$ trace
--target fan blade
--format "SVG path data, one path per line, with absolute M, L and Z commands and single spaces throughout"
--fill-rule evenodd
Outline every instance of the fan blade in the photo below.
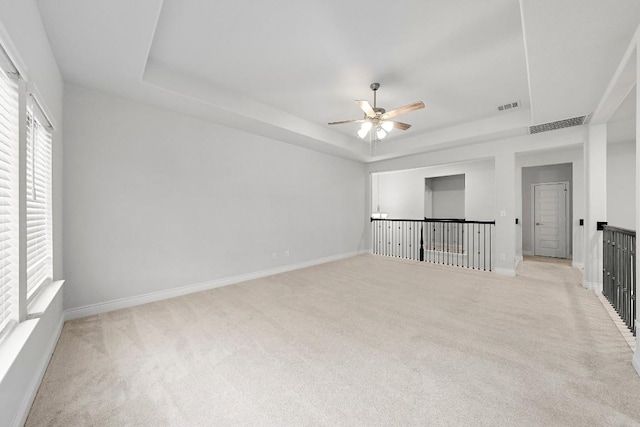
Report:
M 386 121 L 393 124 L 394 128 L 402 130 L 406 130 L 410 128 L 411 126 L 410 124 L 394 121 Z
M 421 109 L 425 107 L 424 103 L 421 100 L 412 104 L 407 105 L 384 113 L 381 117 L 384 120 L 394 117 L 401 114 L 416 110 Z
M 361 109 L 366 115 L 368 117 L 375 117 L 376 115 L 375 111 L 373 109 L 368 101 L 364 100 L 356 100 L 356 101 Z
M 353 123 L 361 123 L 367 121 L 364 119 L 355 119 L 353 120 L 347 120 L 334 122 L 330 122 L 327 124 L 332 125 L 340 124 Z

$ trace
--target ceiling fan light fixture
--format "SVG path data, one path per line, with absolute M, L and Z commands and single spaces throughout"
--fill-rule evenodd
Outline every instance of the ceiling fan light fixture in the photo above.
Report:
M 373 106 L 366 100 L 356 100 L 357 104 L 365 116 L 359 119 L 337 121 L 327 123 L 330 125 L 353 123 L 361 123 L 360 129 L 357 131 L 357 135 L 363 140 L 369 134 L 372 146 L 378 141 L 386 137 L 388 132 L 396 128 L 405 131 L 409 129 L 411 125 L 393 120 L 389 120 L 399 115 L 424 108 L 425 106 L 423 102 L 419 101 L 388 111 L 383 108 L 377 106 L 377 100 L 376 91 L 380 88 L 380 83 L 373 83 L 369 86 L 373 92 Z
M 394 126 L 392 122 L 385 121 L 381 123 L 382 130 L 383 128 L 386 132 L 390 132 L 393 128 Z
M 361 126 L 361 130 L 366 131 L 368 132 L 372 127 L 372 123 L 369 121 L 364 121 Z

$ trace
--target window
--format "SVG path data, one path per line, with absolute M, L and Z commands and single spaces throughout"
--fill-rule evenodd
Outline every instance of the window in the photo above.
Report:
M 51 162 L 52 158 L 51 135 L 51 126 L 34 98 L 31 96 L 27 113 L 27 132 L 26 187 L 27 197 L 26 216 L 27 272 L 27 299 L 31 299 L 41 285 L 52 282 L 52 215 L 51 192 Z
M 4 49 L 0 45 L 0 339 L 16 324 L 27 317 L 27 306 L 43 286 L 52 282 L 53 275 L 52 224 L 52 127 L 34 94 L 27 96 L 27 84 L 22 78 Z
M 19 223 L 18 214 L 18 169 L 19 125 L 18 113 L 19 109 L 17 73 L 10 67 L 4 52 L 0 46 L 0 102 L 0 335 L 10 323 L 17 321 L 18 317 L 18 227 Z

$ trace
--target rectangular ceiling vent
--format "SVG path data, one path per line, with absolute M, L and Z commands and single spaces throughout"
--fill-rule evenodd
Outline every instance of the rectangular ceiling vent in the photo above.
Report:
M 508 103 L 497 107 L 498 111 L 503 111 L 510 110 L 516 108 L 520 106 L 520 102 L 518 101 L 513 101 L 515 102 Z
M 572 118 L 553 122 L 537 125 L 531 126 L 528 128 L 529 134 L 533 134 L 555 130 L 570 127 L 584 125 L 587 121 L 587 116 L 581 116 Z

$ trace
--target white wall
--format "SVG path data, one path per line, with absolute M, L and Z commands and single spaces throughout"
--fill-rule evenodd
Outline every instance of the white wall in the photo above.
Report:
M 430 218 L 465 218 L 465 174 L 455 175 L 442 177 L 430 178 L 426 180 L 426 184 L 429 189 L 431 200 L 431 210 L 427 211 L 426 201 L 427 195 L 425 191 L 425 217 Z
M 635 202 L 636 198 L 635 183 L 635 141 L 630 142 L 616 143 L 607 145 L 607 222 L 610 225 L 636 230 L 635 217 Z
M 481 160 L 481 161 L 435 166 L 406 170 L 373 174 L 372 179 L 372 208 L 371 212 L 375 212 L 378 201 L 382 212 L 387 212 L 390 218 L 396 218 L 419 219 L 424 217 L 424 198 L 425 178 L 429 178 L 465 174 L 465 217 L 469 220 L 493 220 L 495 197 L 494 164 L 493 160 Z
M 387 213 L 389 218 L 415 219 L 419 219 L 423 218 L 424 206 L 424 181 L 425 175 L 423 170 L 412 170 L 408 171 L 391 172 L 372 175 L 372 203 L 371 212 L 376 212 L 378 205 L 381 212 Z
M 53 137 L 53 220 L 54 278 L 58 279 L 63 278 L 62 239 L 62 136 L 63 82 L 42 24 L 36 4 L 33 0 L 0 2 L 0 41 L 16 64 L 29 85 L 29 89 L 35 92 L 42 106 L 55 126 Z M 59 335 L 62 324 L 62 295 L 58 292 L 41 318 L 22 322 L 0 345 L 0 426 L 15 426 L 23 424 L 52 351 Z
M 65 268 L 67 276 L 64 309 L 71 309 L 193 285 L 364 250 L 366 217 L 365 206 L 366 172 L 363 164 L 334 157 L 163 110 L 73 86 L 67 85 L 65 95 Z

